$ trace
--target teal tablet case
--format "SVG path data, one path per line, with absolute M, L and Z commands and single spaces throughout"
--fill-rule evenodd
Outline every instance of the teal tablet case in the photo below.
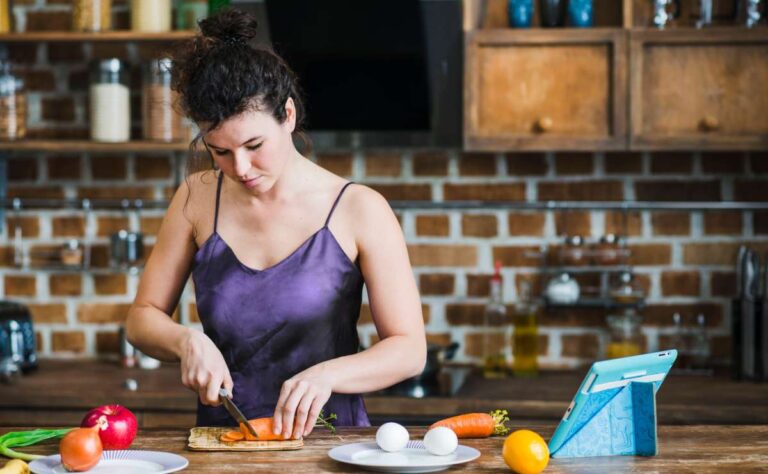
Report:
M 559 450 L 550 454 L 553 458 L 625 455 L 653 456 L 657 454 L 657 433 L 655 391 L 654 382 L 632 382 L 623 387 L 589 394 L 585 405 L 578 420 L 574 420 L 573 435 L 563 443 Z

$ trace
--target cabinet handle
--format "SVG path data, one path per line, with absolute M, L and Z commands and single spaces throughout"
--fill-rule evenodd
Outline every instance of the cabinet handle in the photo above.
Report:
M 700 129 L 706 132 L 715 131 L 720 128 L 720 123 L 718 119 L 714 116 L 708 115 L 703 118 L 700 122 Z
M 549 117 L 542 117 L 537 120 L 534 128 L 536 132 L 540 133 L 547 132 L 551 130 L 553 126 L 553 120 Z

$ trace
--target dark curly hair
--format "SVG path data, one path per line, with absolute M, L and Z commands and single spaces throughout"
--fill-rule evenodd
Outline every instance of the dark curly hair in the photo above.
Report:
M 206 123 L 209 128 L 200 132 L 190 145 L 191 155 L 190 172 L 207 168 L 196 155 L 197 145 L 204 133 L 217 127 L 224 121 L 243 112 L 252 110 L 270 113 L 280 124 L 286 120 L 285 103 L 289 97 L 293 99 L 296 111 L 296 125 L 294 133 L 300 137 L 307 148 L 312 147 L 303 131 L 305 112 L 302 96 L 297 77 L 283 59 L 271 50 L 250 44 L 257 34 L 258 22 L 252 14 L 236 9 L 228 8 L 209 18 L 199 21 L 200 33 L 190 40 L 179 43 L 172 54 L 172 88 L 179 93 L 179 105 L 182 112 L 198 124 Z M 209 155 L 207 162 L 213 164 Z

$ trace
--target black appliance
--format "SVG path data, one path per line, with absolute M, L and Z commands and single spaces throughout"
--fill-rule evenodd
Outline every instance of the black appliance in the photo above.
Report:
M 27 307 L 18 303 L 7 301 L 0 301 L 0 361 L 10 362 L 18 366 L 24 374 L 37 368 L 38 364 L 36 349 L 36 342 L 31 315 Z

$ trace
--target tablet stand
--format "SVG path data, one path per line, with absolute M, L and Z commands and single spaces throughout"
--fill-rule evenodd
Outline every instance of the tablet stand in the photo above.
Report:
M 587 406 L 582 409 L 581 416 L 574 422 L 574 434 L 555 452 L 551 454 L 553 458 L 622 455 L 653 456 L 657 454 L 657 426 L 654 382 L 632 382 L 623 387 L 590 394 L 586 399 Z

